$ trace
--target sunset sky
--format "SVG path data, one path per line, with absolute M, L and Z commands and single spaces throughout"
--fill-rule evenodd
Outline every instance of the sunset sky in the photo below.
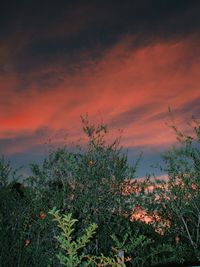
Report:
M 159 159 L 159 154 L 176 141 L 175 135 L 167 125 L 172 120 L 167 108 L 171 107 L 174 120 L 181 129 L 187 130 L 187 124 L 191 119 L 192 115 L 199 119 L 200 115 L 200 0 L 186 0 L 113 0 L 73 1 L 28 0 L 24 1 L 5 1 L 0 10 L 0 153 L 6 155 L 15 166 L 25 165 L 27 171 L 28 163 L 41 161 L 47 153 L 49 144 L 59 146 L 78 139 L 82 136 L 80 115 L 88 114 L 92 122 L 105 122 L 116 135 L 119 128 L 123 130 L 122 145 L 129 150 L 128 157 L 130 164 L 143 151 L 143 158 L 137 176 L 144 176 L 146 172 L 151 171 L 150 165 Z

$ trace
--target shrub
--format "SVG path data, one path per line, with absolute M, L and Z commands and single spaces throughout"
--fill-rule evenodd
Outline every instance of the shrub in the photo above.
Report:
M 194 134 L 193 136 L 185 135 L 181 132 L 173 125 L 172 127 L 175 131 L 179 142 L 179 146 L 174 146 L 162 155 L 164 165 L 160 169 L 166 173 L 167 173 L 167 180 L 157 180 L 146 179 L 141 187 L 145 188 L 138 198 L 144 209 L 151 215 L 155 215 L 152 224 L 156 230 L 159 230 L 165 241 L 172 244 L 176 244 L 174 254 L 177 261 L 200 260 L 200 207 L 200 145 L 200 126 L 197 122 L 193 128 Z
M 83 234 L 75 239 L 73 236 L 74 229 L 73 227 L 77 220 L 72 218 L 72 214 L 68 214 L 66 215 L 60 216 L 59 211 L 55 208 L 49 212 L 54 218 L 53 220 L 57 222 L 59 227 L 62 231 L 60 235 L 55 237 L 59 243 L 61 250 L 57 256 L 61 264 L 67 267 L 85 266 L 112 266 L 121 267 L 125 266 L 124 260 L 117 256 L 115 257 L 106 257 L 102 254 L 98 256 L 87 255 L 84 250 L 93 237 L 97 229 L 97 225 L 93 223 L 88 226 L 85 230 L 84 234 Z
M 87 117 L 82 117 L 83 129 L 88 139 L 86 147 L 70 150 L 68 146 L 51 151 L 41 167 L 36 164 L 31 165 L 33 175 L 23 180 L 3 157 L 0 161 L 0 266 L 18 266 L 22 267 L 31 266 L 61 266 L 61 263 L 68 264 L 86 264 L 102 266 L 117 264 L 119 259 L 112 254 L 111 247 L 115 248 L 117 254 L 121 249 L 125 256 L 131 256 L 132 260 L 125 265 L 130 266 L 153 266 L 153 264 L 169 262 L 181 262 L 195 258 L 199 260 L 200 195 L 200 167 L 200 152 L 199 148 L 200 136 L 200 128 L 197 124 L 194 128 L 195 137 L 185 136 L 174 127 L 181 145 L 172 148 L 163 155 L 164 165 L 163 170 L 168 173 L 169 178 L 165 181 L 157 180 L 155 182 L 148 178 L 143 182 L 132 180 L 135 176 L 138 161 L 131 168 L 127 162 L 127 157 L 120 145 L 120 138 L 116 138 L 113 142 L 108 142 L 108 130 L 106 125 L 96 125 L 90 124 Z M 63 231 L 56 243 L 53 236 L 59 236 L 58 231 L 47 211 L 51 210 L 55 205 L 61 212 L 51 211 Z M 59 255 L 60 263 L 54 256 L 61 244 L 61 254 L 65 248 L 67 253 Z M 68 237 L 73 238 L 71 242 L 66 243 L 65 229 L 69 230 Z M 73 255 L 69 260 L 69 249 Z M 135 216 L 137 212 L 141 212 L 140 216 Z M 69 233 L 74 230 L 73 237 Z M 86 228 L 86 235 L 82 234 Z M 149 221 L 145 221 L 148 217 Z
M 59 192 L 60 201 L 58 208 L 64 212 L 71 213 L 79 220 L 79 227 L 80 231 L 88 225 L 92 221 L 99 225 L 95 239 L 90 247 L 90 252 L 94 252 L 98 255 L 100 251 L 106 253 L 111 245 L 110 235 L 119 229 L 119 221 L 123 219 L 125 213 L 130 213 L 130 209 L 127 196 L 122 195 L 122 185 L 126 178 L 134 178 L 136 167 L 129 167 L 127 161 L 127 156 L 122 152 L 122 148 L 119 145 L 119 138 L 116 138 L 112 143 L 107 142 L 108 129 L 106 125 L 96 125 L 90 124 L 87 117 L 82 117 L 83 129 L 88 139 L 87 145 L 85 149 L 79 148 L 75 151 L 71 151 L 64 147 L 51 152 L 48 158 L 44 162 L 42 168 L 36 165 L 32 165 L 33 174 L 36 179 L 40 183 L 40 187 L 43 188 L 42 195 L 48 194 L 47 188 L 52 194 L 52 191 Z M 51 196 L 46 196 L 54 207 L 51 200 Z

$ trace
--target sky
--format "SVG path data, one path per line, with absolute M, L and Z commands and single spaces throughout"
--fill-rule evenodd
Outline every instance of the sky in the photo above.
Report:
M 62 146 L 68 142 L 75 141 L 82 137 L 81 123 L 80 116 L 88 113 L 91 122 L 100 123 L 105 122 L 114 134 L 118 134 L 118 129 L 123 129 L 123 134 L 121 143 L 128 152 L 129 163 L 134 162 L 142 151 L 143 155 L 137 176 L 141 177 L 152 170 L 150 166 L 160 159 L 160 154 L 176 142 L 175 135 L 169 126 L 173 120 L 182 129 L 187 131 L 188 123 L 193 117 L 200 119 L 200 0 L 140 0 L 72 1 L 30 0 L 28 1 L 5 1 L 0 10 L 0 153 L 8 157 L 15 166 L 24 166 L 24 173 L 28 171 L 28 164 L 32 162 L 40 163 L 48 153 L 50 146 Z M 169 106 L 173 112 L 168 112 Z

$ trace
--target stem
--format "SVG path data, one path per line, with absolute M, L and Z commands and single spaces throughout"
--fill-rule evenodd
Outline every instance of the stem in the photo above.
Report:
M 196 245 L 192 239 L 191 235 L 188 228 L 187 224 L 184 218 L 183 219 L 183 215 L 180 216 L 182 221 L 184 225 L 189 239 L 195 253 L 198 259 L 196 248 Z
M 200 212 L 198 215 L 198 222 L 197 226 L 196 239 L 196 244 L 198 244 L 199 239 L 199 235 L 200 221 Z

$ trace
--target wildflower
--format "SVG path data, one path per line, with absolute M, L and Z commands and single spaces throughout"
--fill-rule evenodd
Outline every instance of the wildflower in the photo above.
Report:
M 30 239 L 25 239 L 24 242 L 24 246 L 27 247 L 30 243 Z
M 193 182 L 191 183 L 191 187 L 193 190 L 197 190 L 198 188 L 197 184 Z
M 39 216 L 40 218 L 40 219 L 44 220 L 46 218 L 46 214 L 44 212 L 40 212 Z

